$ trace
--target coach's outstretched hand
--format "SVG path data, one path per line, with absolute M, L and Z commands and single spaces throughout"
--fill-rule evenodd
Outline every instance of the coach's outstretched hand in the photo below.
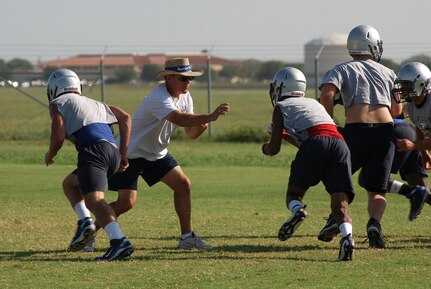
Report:
M 229 111 L 230 107 L 228 103 L 221 103 L 210 115 L 211 121 L 213 121 L 217 120 L 220 115 L 225 115 Z

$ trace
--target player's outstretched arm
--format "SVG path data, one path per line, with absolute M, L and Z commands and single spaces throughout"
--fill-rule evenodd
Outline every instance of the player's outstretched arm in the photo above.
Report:
M 223 103 L 216 108 L 211 114 L 202 114 L 184 113 L 178 110 L 173 111 L 166 116 L 165 119 L 179 126 L 184 127 L 196 127 L 208 123 L 212 121 L 216 121 L 220 115 L 226 115 L 229 110 L 229 103 Z

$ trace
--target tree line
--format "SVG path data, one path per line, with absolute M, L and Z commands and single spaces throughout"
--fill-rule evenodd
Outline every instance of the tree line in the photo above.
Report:
M 211 81 L 218 82 L 245 83 L 272 79 L 274 72 L 282 67 L 289 66 L 293 66 L 303 71 L 303 63 L 288 63 L 280 61 L 263 61 L 252 59 L 242 61 L 239 65 L 222 67 L 221 71 L 211 70 Z M 110 77 L 105 80 L 110 83 L 149 82 L 154 81 L 154 74 L 164 68 L 161 65 L 147 64 L 140 68 L 140 74 L 132 67 L 120 67 L 115 69 Z M 31 71 L 35 69 L 34 65 L 28 60 L 19 58 L 15 58 L 7 62 L 0 58 L 0 75 L 4 78 L 8 79 L 13 73 L 25 71 Z M 381 63 L 397 72 L 402 65 L 408 62 L 417 61 L 431 67 L 431 57 L 424 54 L 419 54 L 410 57 L 399 63 L 392 60 L 383 58 Z M 43 73 L 43 78 L 47 79 L 52 72 L 58 68 L 52 67 L 45 67 Z M 200 81 L 206 81 L 209 73 L 205 73 L 200 79 Z M 207 67 L 193 66 L 207 71 Z

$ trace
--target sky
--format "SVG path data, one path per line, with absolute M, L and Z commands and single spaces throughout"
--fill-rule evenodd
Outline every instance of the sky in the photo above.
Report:
M 431 7 L 431 0 L 392 1 L 386 0 L 363 0 L 359 1 L 341 0 L 308 1 L 274 0 L 125 0 L 121 1 L 107 0 L 1 0 L 0 17 L 1 26 L 0 49 L 0 59 L 24 58 L 33 62 L 60 59 L 79 54 L 124 53 L 201 53 L 204 49 L 214 55 L 231 59 L 245 59 L 276 60 L 288 62 L 303 61 L 303 49 L 305 44 L 314 39 L 336 33 L 347 34 L 354 27 L 361 24 L 367 24 L 377 28 L 384 43 L 384 57 L 399 61 L 420 53 L 431 54 L 431 35 L 428 31 Z

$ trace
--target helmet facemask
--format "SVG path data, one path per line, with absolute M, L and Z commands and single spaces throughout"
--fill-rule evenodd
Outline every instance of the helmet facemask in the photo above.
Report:
M 277 81 L 273 82 L 275 83 L 270 83 L 270 87 L 269 94 L 273 108 L 275 106 L 277 102 L 282 100 L 281 97 L 281 92 L 283 85 L 283 83 L 280 83 L 280 85 L 277 85 Z
M 414 86 L 411 81 L 407 81 L 397 80 L 395 83 L 394 87 L 392 90 L 392 96 L 398 104 L 399 103 L 408 102 L 412 102 L 416 96 L 418 96 L 417 92 L 413 90 Z
M 377 43 L 377 45 L 373 46 L 369 45 L 369 48 L 371 52 L 373 58 L 376 62 L 380 62 L 383 52 L 383 42 L 382 40 L 378 40 Z

